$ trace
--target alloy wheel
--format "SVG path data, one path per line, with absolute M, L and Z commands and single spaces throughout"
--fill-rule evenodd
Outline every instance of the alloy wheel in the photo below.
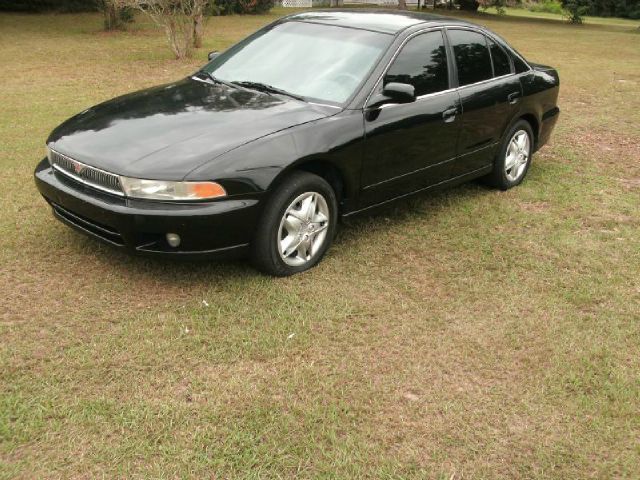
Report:
M 514 182 L 520 179 L 524 173 L 526 169 L 530 154 L 530 141 L 528 133 L 524 130 L 519 130 L 514 133 L 507 148 L 505 162 L 505 173 L 507 178 L 510 182 Z
M 320 250 L 326 240 L 330 217 L 329 208 L 325 199 L 319 192 L 305 192 L 294 199 L 285 211 L 280 222 L 278 233 L 278 251 L 283 261 L 289 266 L 300 266 L 310 261 Z

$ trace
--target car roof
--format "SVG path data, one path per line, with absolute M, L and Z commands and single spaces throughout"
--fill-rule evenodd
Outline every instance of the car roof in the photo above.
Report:
M 473 25 L 472 23 L 457 19 L 440 15 L 417 12 L 399 11 L 379 9 L 330 9 L 328 10 L 317 10 L 299 13 L 284 17 L 284 21 L 300 21 L 367 30 L 390 34 L 396 34 L 410 27 L 420 24 L 444 24 Z

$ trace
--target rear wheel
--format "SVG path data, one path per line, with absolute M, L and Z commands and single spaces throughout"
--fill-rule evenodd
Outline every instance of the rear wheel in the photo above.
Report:
M 524 120 L 519 120 L 510 129 L 504 139 L 494 163 L 494 167 L 493 171 L 487 178 L 490 184 L 503 190 L 511 188 L 521 183 L 526 175 L 530 165 L 533 149 L 533 133 L 530 124 Z
M 331 244 L 335 233 L 337 221 L 337 203 L 336 196 L 332 188 L 322 177 L 306 172 L 295 172 L 285 180 L 273 194 L 266 207 L 258 226 L 252 247 L 252 262 L 260 270 L 271 275 L 280 276 L 287 276 L 307 270 L 319 262 Z

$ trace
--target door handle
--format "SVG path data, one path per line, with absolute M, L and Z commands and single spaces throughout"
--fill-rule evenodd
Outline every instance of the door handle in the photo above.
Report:
M 443 119 L 445 123 L 449 123 L 454 121 L 458 111 L 457 106 L 456 108 L 452 108 L 444 111 L 442 114 Z
M 520 92 L 512 92 L 514 93 L 509 94 L 507 98 L 509 103 L 512 104 L 516 104 L 518 101 L 520 96 Z

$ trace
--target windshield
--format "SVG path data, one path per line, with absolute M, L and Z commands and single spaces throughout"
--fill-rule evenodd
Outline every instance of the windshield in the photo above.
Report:
M 343 104 L 357 89 L 393 38 L 386 34 L 347 28 L 298 22 L 286 22 L 260 31 L 231 48 L 212 61 L 203 69 L 220 80 L 231 82 L 248 82 L 264 84 L 308 99 Z

